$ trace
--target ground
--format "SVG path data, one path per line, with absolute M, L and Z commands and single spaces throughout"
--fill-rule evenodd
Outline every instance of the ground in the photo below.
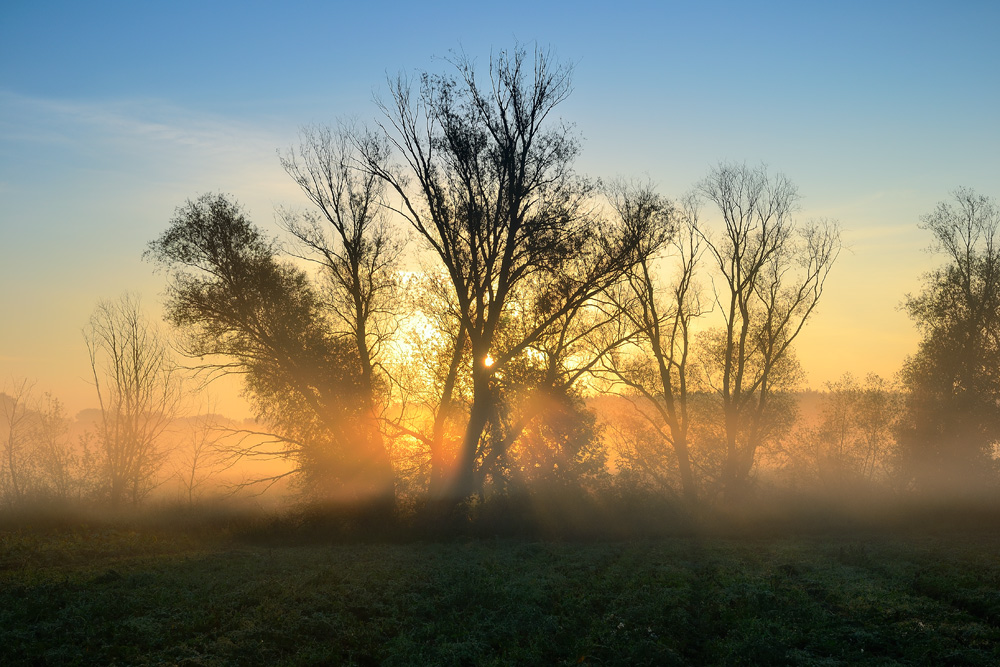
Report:
M 177 664 L 181 665 L 380 664 L 460 665 L 519 664 L 761 664 L 982 664 L 1000 664 L 1000 532 L 967 526 L 933 530 L 790 532 L 763 537 L 694 535 L 636 540 L 560 540 L 461 538 L 353 543 L 310 535 L 304 540 L 204 524 L 196 530 L 90 522 L 53 526 L 15 525 L 0 529 L 0 664 Z

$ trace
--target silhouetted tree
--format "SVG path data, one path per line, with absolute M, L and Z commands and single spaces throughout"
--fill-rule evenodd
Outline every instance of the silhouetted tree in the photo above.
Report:
M 472 402 L 453 480 L 447 494 L 453 501 L 464 498 L 474 491 L 476 462 L 486 455 L 489 444 L 483 436 L 492 415 L 496 414 L 494 379 L 516 357 L 562 321 L 563 317 L 615 281 L 634 263 L 647 230 L 607 223 L 597 224 L 587 204 L 591 189 L 571 171 L 579 145 L 569 128 L 553 119 L 554 110 L 570 93 L 570 68 L 556 64 L 547 52 L 536 51 L 533 56 L 518 48 L 491 58 L 488 81 L 483 87 L 468 57 L 454 59 L 455 74 L 422 74 L 416 89 L 402 77 L 391 83 L 391 100 L 381 105 L 386 119 L 381 128 L 401 164 L 386 167 L 379 149 L 367 148 L 368 166 L 398 196 L 398 211 L 442 262 L 452 288 L 463 335 L 471 351 Z M 543 289 L 533 293 L 537 304 L 518 338 L 507 338 L 500 350 L 498 332 L 513 306 L 513 297 L 537 285 Z
M 663 258 L 651 254 L 644 256 L 626 272 L 624 283 L 611 293 L 629 332 L 630 345 L 617 348 L 605 357 L 600 375 L 612 378 L 612 386 L 629 399 L 638 417 L 645 422 L 648 429 L 632 429 L 626 456 L 634 469 L 661 481 L 668 477 L 664 469 L 669 463 L 676 466 L 683 496 L 690 502 L 696 501 L 697 488 L 691 454 L 689 397 L 691 392 L 690 359 L 692 323 L 703 311 L 695 281 L 695 271 L 701 252 L 701 239 L 697 232 L 697 203 L 690 199 L 683 210 L 676 210 L 673 204 L 647 187 L 618 186 L 612 199 L 618 214 L 624 218 L 648 217 L 655 236 L 672 239 L 668 246 L 676 274 L 667 288 L 662 287 Z M 650 238 L 653 245 L 661 245 L 660 239 Z M 664 444 L 672 450 L 668 456 Z
M 539 337 L 519 355 L 511 358 L 503 371 L 494 374 L 494 409 L 483 435 L 486 444 L 476 478 L 480 488 L 488 481 L 494 492 L 524 494 L 533 492 L 532 485 L 557 483 L 567 487 L 575 474 L 580 485 L 589 486 L 604 462 L 604 452 L 596 435 L 595 419 L 585 405 L 579 386 L 581 378 L 590 373 L 605 353 L 621 341 L 618 312 L 594 300 L 567 312 L 556 325 Z M 532 297 L 539 289 L 526 289 L 527 299 L 515 297 L 515 306 L 498 331 L 497 349 L 506 349 L 510 341 L 521 339 L 525 328 L 535 321 L 534 310 L 538 305 Z M 567 427 L 573 419 L 579 420 L 581 428 L 576 430 Z
M 907 418 L 900 432 L 903 461 L 911 478 L 924 490 L 942 486 L 955 490 L 969 489 L 995 477 L 996 465 L 992 450 L 1000 439 L 1000 258 L 999 235 L 1000 212 L 995 201 L 964 188 L 953 193 L 953 201 L 939 203 L 935 211 L 923 217 L 921 227 L 934 235 L 931 249 L 945 255 L 946 265 L 926 275 L 923 292 L 906 298 L 905 306 L 923 336 L 917 353 L 906 361 L 902 374 L 907 390 Z
M 746 490 L 757 451 L 770 435 L 769 417 L 773 396 L 794 372 L 789 359 L 791 346 L 814 310 L 822 294 L 825 281 L 841 247 L 838 226 L 827 221 L 798 226 L 793 219 L 799 197 L 795 186 L 783 175 L 770 175 L 764 167 L 752 168 L 742 164 L 720 164 L 697 186 L 700 193 L 717 207 L 724 225 L 721 235 L 702 234 L 709 257 L 713 258 L 720 280 L 715 285 L 716 302 L 724 324 L 717 333 L 706 338 L 708 380 L 720 399 L 725 433 L 725 455 L 721 479 L 725 494 L 737 498 Z
M 400 381 L 400 419 L 390 422 L 398 434 L 411 438 L 425 454 L 426 490 L 434 497 L 440 497 L 455 463 L 459 433 L 466 423 L 471 402 L 471 387 L 468 380 L 471 362 L 468 342 L 455 300 L 449 288 L 449 279 L 439 271 L 429 270 L 411 276 L 406 280 L 405 301 L 413 320 L 421 325 L 409 330 L 404 341 L 408 354 L 400 359 L 396 373 Z
M 590 492 L 603 490 L 608 480 L 607 454 L 594 413 L 588 409 L 581 396 L 570 387 L 566 387 L 564 393 L 553 390 L 532 393 L 532 407 L 536 412 L 523 426 L 507 448 L 503 461 L 491 472 L 512 486 L 516 492 L 542 495 L 572 490 Z
M 222 195 L 206 195 L 179 208 L 165 233 L 149 245 L 148 256 L 171 272 L 166 308 L 168 319 L 184 333 L 181 348 L 188 357 L 207 358 L 205 367 L 212 373 L 240 373 L 259 418 L 276 430 L 286 455 L 297 463 L 294 469 L 277 477 L 298 473 L 316 494 L 342 500 L 389 503 L 393 497 L 393 471 L 385 448 L 362 429 L 367 406 L 360 384 L 361 371 L 355 339 L 330 328 L 323 304 L 303 271 L 276 259 L 277 250 L 246 217 L 239 206 Z M 240 454 L 279 455 L 258 441 Z
M 138 298 L 127 294 L 115 301 L 103 301 L 99 303 L 84 333 L 101 412 L 98 441 L 102 483 L 110 503 L 116 505 L 126 502 L 137 504 L 154 488 L 156 475 L 167 456 L 160 439 L 177 413 L 180 398 L 179 379 L 163 338 L 143 315 Z
M 372 441 L 367 447 L 375 452 L 385 447 L 379 424 L 387 409 L 389 381 L 382 359 L 386 345 L 397 328 L 399 263 L 402 246 L 385 215 L 383 197 L 384 183 L 369 170 L 361 171 L 355 152 L 358 139 L 350 128 L 342 126 L 336 131 L 325 128 L 306 128 L 301 131 L 301 144 L 282 155 L 281 164 L 316 208 L 304 214 L 284 213 L 282 222 L 304 252 L 303 257 L 320 265 L 323 281 L 320 293 L 324 299 L 327 313 L 352 339 L 357 349 L 362 434 Z M 367 145 L 369 159 L 376 162 L 385 158 L 388 148 L 370 140 Z

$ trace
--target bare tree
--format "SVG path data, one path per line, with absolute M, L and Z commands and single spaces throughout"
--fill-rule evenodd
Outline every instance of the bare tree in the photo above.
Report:
M 176 467 L 176 475 L 181 483 L 189 505 L 194 505 L 201 488 L 225 466 L 222 442 L 230 434 L 230 430 L 219 424 L 219 417 L 213 411 L 213 401 L 209 400 L 206 404 L 203 412 L 192 420 L 183 436 Z
M 3 425 L 6 430 L 6 436 L 3 441 L 2 460 L 0 464 L 0 489 L 8 505 L 15 506 L 23 503 L 28 496 L 33 484 L 35 462 L 34 451 L 36 423 L 31 410 L 33 383 L 25 379 L 13 380 L 10 393 L 0 394 L 0 402 L 3 412 Z
M 47 391 L 39 401 L 37 407 L 36 453 L 40 484 L 48 496 L 63 502 L 82 495 L 86 481 L 87 473 L 83 453 L 73 447 L 68 437 L 68 421 L 64 414 L 61 402 Z
M 805 429 L 798 439 L 798 446 L 787 451 L 793 468 L 804 467 L 806 472 L 828 490 L 841 492 L 871 488 L 877 483 L 890 481 L 896 445 L 896 433 L 903 406 L 903 395 L 893 384 L 875 374 L 869 374 L 862 383 L 848 373 L 835 382 L 827 383 L 820 420 L 815 427 Z
M 382 199 L 385 183 L 370 170 L 361 170 L 355 152 L 359 140 L 351 129 L 342 126 L 335 131 L 319 127 L 302 129 L 300 146 L 287 151 L 281 158 L 281 164 L 315 207 L 315 211 L 302 214 L 284 212 L 282 222 L 304 252 L 303 257 L 320 265 L 324 276 L 329 313 L 350 335 L 356 347 L 360 373 L 359 399 L 362 403 L 363 431 L 372 442 L 371 449 L 384 448 L 379 423 L 387 407 L 388 381 L 382 362 L 385 345 L 396 330 L 399 262 L 402 244 L 386 219 Z M 367 158 L 375 162 L 384 161 L 388 148 L 369 140 Z
M 143 314 L 138 297 L 126 294 L 117 300 L 100 302 L 84 332 L 101 412 L 100 429 L 98 435 L 103 481 L 109 501 L 115 506 L 126 502 L 138 504 L 156 484 L 156 477 L 166 456 L 161 437 L 177 413 L 180 399 L 179 376 L 169 356 L 165 341 Z
M 494 378 L 514 359 L 579 306 L 619 278 L 635 260 L 644 231 L 621 224 L 597 224 L 587 206 L 590 190 L 571 170 L 579 145 L 567 126 L 552 118 L 556 107 L 570 94 L 571 69 L 554 63 L 549 53 L 538 51 L 531 55 L 519 48 L 491 58 L 487 85 L 482 86 L 472 62 L 463 55 L 454 60 L 455 75 L 422 74 L 417 91 L 402 76 L 391 83 L 391 101 L 381 104 L 385 117 L 380 140 L 364 150 L 370 170 L 384 181 L 400 202 L 396 208 L 441 261 L 448 275 L 472 357 L 471 374 L 473 397 L 454 479 L 447 493 L 453 501 L 465 498 L 474 490 L 476 466 L 490 444 L 482 436 L 495 410 Z M 499 332 L 512 308 L 512 297 L 533 285 L 547 286 L 538 295 L 533 320 L 518 337 L 500 341 Z M 387 137 L 401 165 L 385 166 L 380 148 Z
M 613 203 L 622 218 L 649 217 L 655 221 L 651 227 L 670 240 L 668 258 L 642 257 L 626 274 L 622 285 L 611 293 L 630 332 L 630 344 L 616 348 L 606 356 L 599 374 L 612 380 L 612 388 L 628 398 L 637 414 L 658 437 L 658 441 L 672 448 L 683 495 L 688 502 L 696 501 L 697 489 L 690 444 L 691 417 L 689 407 L 692 381 L 690 370 L 691 360 L 692 324 L 704 311 L 694 276 L 702 250 L 702 241 L 697 231 L 698 215 L 697 202 L 691 196 L 680 210 L 648 186 L 639 187 L 620 184 L 613 191 Z M 635 457 L 636 466 L 654 468 L 662 467 L 668 459 L 663 451 Z M 659 276 L 665 269 L 660 259 L 672 261 L 675 275 L 667 288 L 662 287 Z M 648 470 L 652 477 L 664 479 L 662 471 Z
M 725 429 L 725 458 L 721 477 L 725 494 L 733 498 L 745 492 L 758 449 L 767 438 L 772 394 L 782 378 L 788 379 L 790 347 L 812 314 L 841 247 L 838 225 L 824 221 L 799 226 L 793 219 L 799 197 L 796 187 L 783 175 L 770 175 L 765 167 L 749 167 L 744 164 L 719 164 L 698 186 L 699 192 L 717 207 L 725 227 L 720 237 L 702 233 L 708 255 L 713 259 L 720 279 L 715 285 L 716 303 L 724 322 L 720 334 L 714 337 L 710 381 L 720 397 Z

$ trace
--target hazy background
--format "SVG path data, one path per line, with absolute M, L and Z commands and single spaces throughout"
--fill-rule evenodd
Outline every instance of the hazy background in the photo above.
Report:
M 26 375 L 64 400 L 69 414 L 95 403 L 81 331 L 97 301 L 134 289 L 157 314 L 165 278 L 140 259 L 146 243 L 162 232 L 177 205 L 206 191 L 225 191 L 242 201 L 254 220 L 272 230 L 275 205 L 305 206 L 298 188 L 281 169 L 275 152 L 296 142 L 298 126 L 352 116 L 367 123 L 377 114 L 371 99 L 394 73 L 447 69 L 438 59 L 459 48 L 482 60 L 517 41 L 551 46 L 558 57 L 576 63 L 574 95 L 559 109 L 586 139 L 578 170 L 597 177 L 648 176 L 668 195 L 679 196 L 721 160 L 764 162 L 793 179 L 803 196 L 801 218 L 825 216 L 841 220 L 849 247 L 834 268 L 818 313 L 796 344 L 810 385 L 816 388 L 846 372 L 892 374 L 916 345 L 916 333 L 897 305 L 935 260 L 923 251 L 930 238 L 916 227 L 920 217 L 961 184 L 992 196 L 1000 195 L 999 5 L 993 2 L 939 3 L 902 2 L 772 3 L 750 9 L 742 3 L 557 3 L 377 3 L 151 2 L 7 2 L 0 9 L 0 380 Z M 239 417 L 247 408 L 225 397 L 218 408 Z

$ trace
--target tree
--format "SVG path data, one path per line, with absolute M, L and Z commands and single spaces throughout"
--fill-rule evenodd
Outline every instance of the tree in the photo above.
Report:
M 723 320 L 721 329 L 706 338 L 708 380 L 720 399 L 725 435 L 722 482 L 725 495 L 737 498 L 746 491 L 758 448 L 768 439 L 773 396 L 797 372 L 790 353 L 792 344 L 810 318 L 822 294 L 825 281 L 841 249 L 838 225 L 823 221 L 798 226 L 793 219 L 799 197 L 796 188 L 784 175 L 770 175 L 765 167 L 752 168 L 742 164 L 720 164 L 698 185 L 698 191 L 718 208 L 724 227 L 721 237 L 702 232 L 708 256 L 713 259 L 721 284 L 715 283 L 716 304 Z
M 68 421 L 64 414 L 62 403 L 47 391 L 42 396 L 37 406 L 36 455 L 40 488 L 47 497 L 64 502 L 81 495 L 87 482 L 88 472 L 86 462 L 86 452 L 77 451 L 72 447 L 67 434 L 69 427 Z
M 239 453 L 246 455 L 285 456 L 297 462 L 293 470 L 263 482 L 295 474 L 317 495 L 341 501 L 390 503 L 394 494 L 391 462 L 383 445 L 361 430 L 368 407 L 359 381 L 360 369 L 356 341 L 331 328 L 323 303 L 303 271 L 277 259 L 277 250 L 248 219 L 238 205 L 222 195 L 206 195 L 179 208 L 165 233 L 150 244 L 147 256 L 171 272 L 166 308 L 169 321 L 184 333 L 180 346 L 186 356 L 205 359 L 203 369 L 210 373 L 236 373 L 243 376 L 247 393 L 261 420 L 270 425 L 284 450 L 275 452 L 260 442 Z
M 372 442 L 367 447 L 374 451 L 384 448 L 379 422 L 387 408 L 388 382 L 382 361 L 384 349 L 396 327 L 399 259 L 402 247 L 385 216 L 382 199 L 385 184 L 371 172 L 359 169 L 355 148 L 359 140 L 352 130 L 342 126 L 336 132 L 326 128 L 302 129 L 300 145 L 282 155 L 281 164 L 314 206 L 315 212 L 297 215 L 286 212 L 283 217 L 284 225 L 305 252 L 303 257 L 319 264 L 322 270 L 326 310 L 351 338 L 357 350 L 362 433 Z M 367 144 L 369 160 L 383 160 L 388 148 L 372 141 Z
M 682 494 L 688 502 L 696 501 L 697 491 L 690 445 L 691 417 L 688 404 L 691 391 L 690 354 L 693 321 L 701 315 L 703 309 L 695 280 L 695 272 L 702 250 L 700 237 L 697 232 L 697 203 L 691 199 L 680 212 L 670 202 L 647 187 L 638 188 L 618 185 L 612 198 L 618 214 L 624 219 L 648 217 L 655 235 L 671 239 L 668 246 L 676 267 L 676 275 L 668 290 L 661 287 L 659 258 L 651 254 L 643 257 L 627 271 L 621 288 L 611 294 L 629 330 L 630 345 L 618 348 L 606 356 L 602 375 L 612 378 L 613 386 L 620 387 L 638 416 L 652 432 L 638 438 L 627 438 L 632 444 L 628 449 L 631 465 L 658 480 L 666 478 L 660 468 L 671 458 L 676 464 Z M 663 445 L 671 447 L 673 457 L 664 456 Z M 660 245 L 659 239 L 651 238 L 654 245 Z M 673 230 L 681 222 L 679 234 Z
M 448 288 L 448 278 L 440 272 L 431 270 L 409 277 L 406 282 L 405 299 L 413 321 L 424 325 L 409 330 L 403 342 L 409 352 L 400 359 L 396 373 L 399 390 L 399 419 L 390 422 L 398 435 L 410 438 L 426 455 L 426 470 L 426 489 L 433 498 L 442 496 L 456 457 L 458 434 L 467 419 L 471 395 L 467 371 L 471 364 L 468 342 L 455 300 Z
M 23 379 L 13 381 L 8 393 L 0 393 L 0 498 L 12 506 L 34 501 L 51 501 L 64 502 L 81 499 L 93 481 L 93 467 L 86 437 L 80 437 L 78 446 L 74 446 L 69 437 L 69 424 L 60 401 L 47 391 L 35 397 L 33 383 Z
M 938 487 L 954 490 L 967 489 L 995 478 L 996 465 L 992 450 L 1000 439 L 1000 315 L 1000 247 L 998 243 L 1000 212 L 995 201 L 964 188 L 955 191 L 951 202 L 941 202 L 932 213 L 923 217 L 921 226 L 933 235 L 932 250 L 944 254 L 946 265 L 926 275 L 922 293 L 907 298 L 904 306 L 922 334 L 918 352 L 906 361 L 901 375 L 907 390 L 907 416 L 900 433 L 902 454 L 910 478 L 926 491 Z
M 228 434 L 227 428 L 220 423 L 220 417 L 213 412 L 213 400 L 208 400 L 201 414 L 188 422 L 184 431 L 175 464 L 175 474 L 180 482 L 189 505 L 194 505 L 201 488 L 221 470 L 220 459 L 224 457 L 225 448 L 222 443 Z
M 451 500 L 462 500 L 475 490 L 476 462 L 490 453 L 483 435 L 495 411 L 494 379 L 506 366 L 571 312 L 619 278 L 634 263 L 647 230 L 595 221 L 587 204 L 592 190 L 571 171 L 579 144 L 568 127 L 553 120 L 554 109 L 570 94 L 571 68 L 554 63 L 549 53 L 536 50 L 532 57 L 519 48 L 491 58 L 487 85 L 482 87 L 473 63 L 463 55 L 454 60 L 455 74 L 421 74 L 417 91 L 402 76 L 391 83 L 391 101 L 380 104 L 385 116 L 379 140 L 368 141 L 364 152 L 369 170 L 384 181 L 398 200 L 396 208 L 442 263 L 453 291 L 463 334 L 471 351 L 472 402 L 453 480 L 447 494 Z M 500 342 L 499 331 L 517 296 L 532 295 L 536 303 L 519 336 Z M 401 163 L 398 167 L 386 166 L 381 154 L 382 139 L 387 140 Z
M 155 476 L 164 462 L 166 453 L 160 439 L 177 413 L 180 399 L 179 378 L 164 340 L 144 316 L 137 297 L 127 294 L 117 300 L 99 302 L 84 333 L 101 412 L 100 430 L 98 436 L 103 482 L 109 500 L 114 506 L 127 502 L 137 504 L 155 487 Z
M 527 495 L 543 486 L 592 487 L 603 471 L 605 458 L 594 416 L 584 403 L 579 381 L 590 373 L 608 350 L 621 343 L 618 313 L 595 299 L 569 311 L 549 330 L 539 337 L 520 354 L 510 359 L 504 370 L 494 375 L 493 387 L 494 411 L 482 436 L 486 444 L 479 466 L 480 489 L 488 479 L 494 493 Z M 505 349 L 511 339 L 519 340 L 534 320 L 533 311 L 538 305 L 530 296 L 526 299 L 515 298 L 516 306 L 498 331 L 498 349 Z
M 25 502 L 33 486 L 36 462 L 34 449 L 35 431 L 37 427 L 31 411 L 33 384 L 26 379 L 12 381 L 11 393 L 0 393 L 0 405 L 2 409 L 3 425 L 6 431 L 0 461 L 0 492 L 9 506 L 16 506 Z
M 505 450 L 505 458 L 495 470 L 496 477 L 512 484 L 522 493 L 546 496 L 551 500 L 554 494 L 567 491 L 595 491 L 607 483 L 606 454 L 596 417 L 577 393 L 570 387 L 565 387 L 563 393 L 551 389 L 545 392 L 534 392 L 532 398 L 533 409 L 538 412 L 527 420 Z
M 896 433 L 902 410 L 902 395 L 895 385 L 875 374 L 868 374 L 861 383 L 849 373 L 834 382 L 827 383 L 822 405 L 821 418 L 817 426 L 805 430 L 796 449 L 788 451 L 794 468 L 800 466 L 823 487 L 830 491 L 848 492 L 873 488 L 876 483 L 891 481 L 896 450 Z

